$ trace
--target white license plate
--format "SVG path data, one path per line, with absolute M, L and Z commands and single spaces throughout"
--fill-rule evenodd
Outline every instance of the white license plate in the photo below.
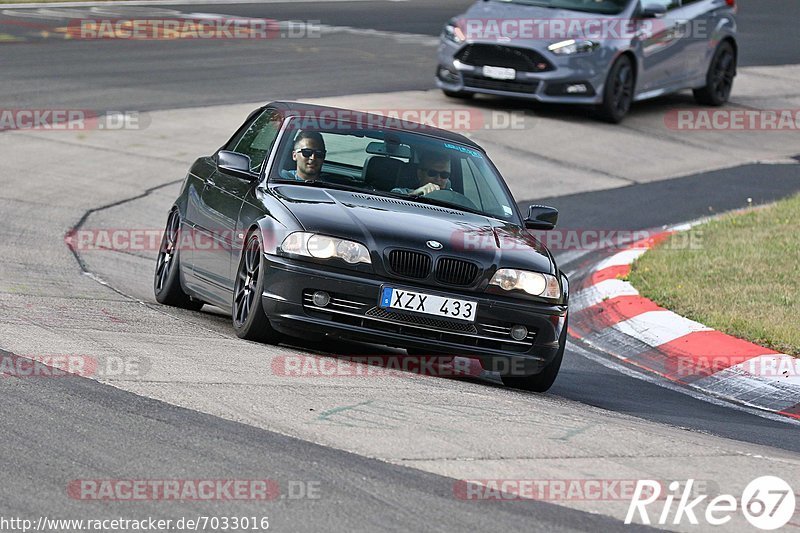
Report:
M 390 287 L 383 287 L 379 303 L 379 307 L 396 309 L 465 321 L 474 322 L 477 310 L 477 303 L 473 301 L 450 298 L 404 290 Z
M 516 78 L 516 73 L 515 69 L 511 68 L 500 67 L 490 66 L 483 66 L 483 75 L 486 77 L 501 80 L 512 80 Z

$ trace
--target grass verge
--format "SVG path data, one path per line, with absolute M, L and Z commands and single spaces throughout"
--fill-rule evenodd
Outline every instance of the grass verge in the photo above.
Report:
M 798 278 L 800 255 L 800 194 L 767 207 L 724 216 L 686 232 L 673 235 L 659 246 L 647 252 L 634 263 L 629 279 L 642 295 L 679 314 L 718 330 L 796 357 L 800 355 L 800 282 Z

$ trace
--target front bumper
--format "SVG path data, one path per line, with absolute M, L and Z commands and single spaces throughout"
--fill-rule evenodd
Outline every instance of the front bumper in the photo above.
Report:
M 318 265 L 272 255 L 266 255 L 263 305 L 273 327 L 278 331 L 291 336 L 307 336 L 316 333 L 338 338 L 377 343 L 397 347 L 448 353 L 479 359 L 484 369 L 510 375 L 531 375 L 540 372 L 556 355 L 559 349 L 559 338 L 565 323 L 567 308 L 562 305 L 551 305 L 472 292 L 448 291 L 398 280 L 390 280 L 353 272 L 323 269 Z M 436 294 L 477 301 L 478 308 L 475 323 L 459 322 L 431 316 L 399 312 L 378 307 L 379 293 L 383 284 L 430 294 Z M 311 296 L 314 291 L 326 291 L 332 296 L 331 303 L 323 308 L 314 305 Z M 528 336 L 520 341 L 512 339 L 509 332 L 514 323 L 528 327 Z
M 574 56 L 558 57 L 551 53 L 546 57 L 555 69 L 541 72 L 531 72 L 517 71 L 515 80 L 496 80 L 483 76 L 482 65 L 473 65 L 460 62 L 455 57 L 462 46 L 442 39 L 438 52 L 438 64 L 435 77 L 436 86 L 443 90 L 462 93 L 484 94 L 532 100 L 550 103 L 594 105 L 602 103 L 604 86 L 611 58 L 604 49 L 591 54 Z M 586 94 L 564 94 L 568 86 L 576 84 L 586 85 L 588 90 Z

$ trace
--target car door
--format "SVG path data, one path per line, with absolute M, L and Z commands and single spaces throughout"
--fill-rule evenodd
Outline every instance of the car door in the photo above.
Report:
M 721 3 L 714 0 L 683 0 L 678 14 L 687 23 L 682 40 L 681 49 L 686 80 L 699 78 L 705 76 L 708 60 L 709 42 L 714 31 L 713 25 L 715 20 L 714 11 Z
M 257 179 L 249 179 L 217 167 L 205 183 L 200 197 L 196 223 L 197 236 L 194 243 L 193 264 L 194 274 L 209 285 L 208 290 L 213 293 L 213 299 L 227 302 L 233 289 L 232 259 L 235 255 L 238 259 L 238 252 L 235 248 L 238 216 L 245 196 L 257 183 Z M 277 136 L 280 124 L 280 117 L 274 110 L 266 109 L 225 148 L 250 158 L 250 168 L 255 177 L 259 175 L 263 163 Z
M 667 87 L 683 75 L 683 63 L 684 59 L 681 49 L 681 29 L 685 24 L 683 20 L 679 18 L 680 0 L 641 0 L 641 5 L 659 4 L 664 6 L 668 11 L 662 16 L 638 21 L 639 28 L 638 35 L 641 48 L 642 65 L 638 85 L 640 93 L 654 91 Z

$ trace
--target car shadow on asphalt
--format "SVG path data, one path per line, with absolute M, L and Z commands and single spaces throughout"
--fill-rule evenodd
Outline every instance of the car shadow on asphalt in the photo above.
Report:
M 471 106 L 490 111 L 521 112 L 528 116 L 541 118 L 554 119 L 578 123 L 584 122 L 588 123 L 605 124 L 595 116 L 593 106 L 545 103 L 529 100 L 486 95 L 477 95 L 468 100 L 446 99 L 451 102 L 456 102 L 460 101 Z M 690 91 L 684 91 L 656 98 L 634 103 L 629 114 L 625 119 L 630 123 L 647 116 L 658 115 L 665 116 L 670 111 L 677 108 L 684 109 L 700 109 L 704 107 L 696 103 Z M 613 127 L 625 127 L 626 121 L 619 125 L 607 125 Z

